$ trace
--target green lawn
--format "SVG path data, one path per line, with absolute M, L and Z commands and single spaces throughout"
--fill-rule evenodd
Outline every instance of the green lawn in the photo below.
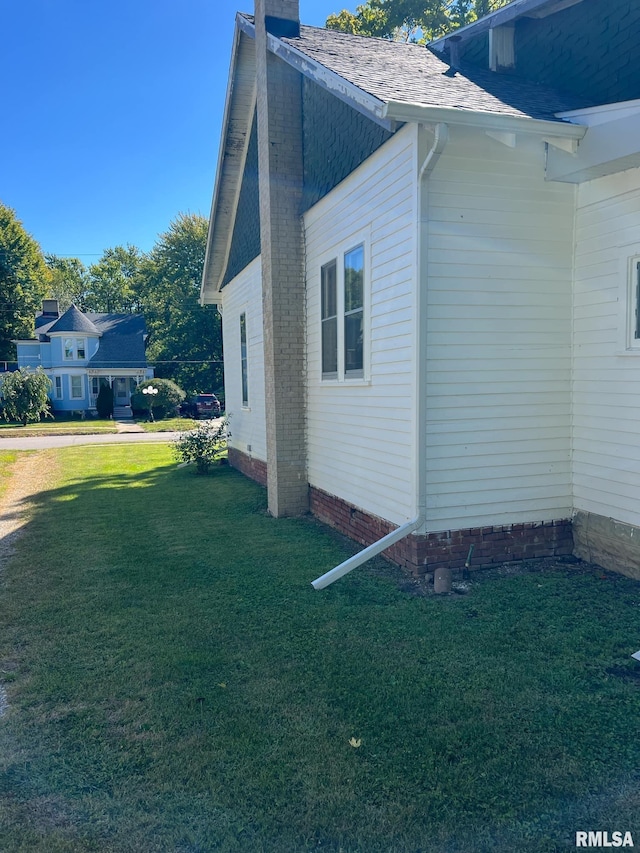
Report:
M 116 427 L 113 420 L 88 419 L 84 420 L 46 419 L 45 421 L 29 424 L 25 426 L 16 422 L 4 422 L 0 420 L 0 442 L 3 437 L 17 437 L 51 435 L 83 435 L 101 433 L 117 433 Z
M 0 850 L 45 853 L 85 851 L 238 851 L 364 853 L 546 853 L 574 850 L 576 830 L 632 831 L 640 844 L 640 665 L 628 656 L 640 647 L 640 586 L 630 580 L 561 563 L 517 574 L 478 574 L 468 594 L 438 597 L 411 595 L 387 563 L 357 570 L 320 593 L 309 582 L 354 550 L 313 520 L 274 520 L 266 514 L 263 490 L 227 467 L 206 478 L 176 467 L 165 445 L 68 448 L 60 451 L 61 479 L 45 494 L 0 581 L 0 666 L 9 708 L 0 721 Z

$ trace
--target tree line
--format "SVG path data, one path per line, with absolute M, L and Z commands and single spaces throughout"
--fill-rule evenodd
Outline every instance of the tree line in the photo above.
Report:
M 345 9 L 328 17 L 326 23 L 328 29 L 360 35 L 423 43 L 442 36 L 512 2 L 512 0 L 369 0 L 356 7 L 355 13 Z
M 36 241 L 25 229 L 12 209 L 0 203 L 0 361 L 15 360 L 13 340 L 33 338 L 35 315 L 45 298 L 57 299 L 61 313 L 74 303 L 81 311 L 96 313 L 141 313 L 145 316 L 149 340 L 147 358 L 157 377 L 171 379 L 188 392 L 219 390 L 223 384 L 221 322 L 214 306 L 201 306 L 199 302 L 200 284 L 205 254 L 208 223 L 203 216 L 181 213 L 158 238 L 150 252 L 144 253 L 132 244 L 106 249 L 96 263 L 86 266 L 77 258 L 44 254 Z

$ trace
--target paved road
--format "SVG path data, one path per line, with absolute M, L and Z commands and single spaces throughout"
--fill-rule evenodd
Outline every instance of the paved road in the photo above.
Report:
M 83 435 L 55 435 L 11 438 L 7 437 L 0 438 L 0 449 L 15 450 L 33 450 L 91 444 L 133 443 L 138 442 L 165 442 L 172 441 L 182 433 L 176 432 L 159 432 L 155 433 L 137 432 L 126 433 Z

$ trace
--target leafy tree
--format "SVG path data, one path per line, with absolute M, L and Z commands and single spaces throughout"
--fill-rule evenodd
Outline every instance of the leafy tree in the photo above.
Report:
M 33 373 L 23 368 L 16 371 L 5 374 L 2 380 L 2 394 L 4 398 L 4 418 L 9 421 L 13 420 L 22 422 L 25 427 L 30 422 L 38 421 L 41 415 L 50 415 L 48 406 L 49 402 L 48 393 L 51 387 L 51 381 L 39 366 Z
M 88 286 L 88 275 L 87 270 L 83 263 L 77 258 L 46 255 L 46 262 L 51 274 L 48 296 L 57 300 L 61 312 L 66 311 L 73 303 L 83 311 L 85 306 L 85 297 Z
M 126 247 L 119 246 L 105 250 L 99 262 L 89 266 L 84 301 L 85 310 L 100 313 L 134 313 L 140 310 L 141 306 L 140 300 L 141 272 L 144 261 L 144 257 L 138 248 L 128 244 Z
M 148 412 L 151 420 L 155 419 L 152 415 L 154 411 L 161 417 L 172 415 L 186 396 L 184 391 L 173 381 L 163 378 L 146 380 L 141 383 L 131 397 L 131 405 L 133 410 L 139 412 Z M 158 390 L 158 394 L 143 394 L 143 390 L 152 387 Z
M 382 37 L 396 40 L 424 42 L 445 34 L 507 4 L 513 0 L 368 0 L 363 4 L 357 6 L 355 13 L 344 10 L 327 18 L 326 25 L 329 29 L 369 36 Z
M 171 223 L 168 231 L 160 236 L 143 267 L 144 290 L 143 301 L 150 342 L 147 352 L 149 363 L 154 364 L 156 377 L 172 379 L 191 393 L 217 390 L 222 384 L 222 350 L 220 317 L 214 306 L 201 306 L 199 302 L 200 286 L 205 255 L 208 223 L 206 218 L 192 214 L 181 214 Z
M 51 275 L 39 245 L 26 231 L 13 210 L 0 203 L 0 360 L 10 360 L 15 357 L 15 348 L 11 340 L 29 338 L 33 336 L 35 314 L 48 290 Z

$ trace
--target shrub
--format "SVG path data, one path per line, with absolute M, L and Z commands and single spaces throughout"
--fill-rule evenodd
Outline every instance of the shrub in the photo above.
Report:
M 99 392 L 96 401 L 96 408 L 100 418 L 106 419 L 112 417 L 114 405 L 114 397 L 112 388 L 105 382 L 101 382 Z
M 36 422 L 40 420 L 41 415 L 50 416 L 48 393 L 51 387 L 51 381 L 39 366 L 34 372 L 23 368 L 4 375 L 2 382 L 2 392 L 4 399 L 3 417 L 7 420 L 14 420 L 22 422 L 25 427 L 30 422 Z
M 214 463 L 222 461 L 226 456 L 228 432 L 228 420 L 224 417 L 216 427 L 209 421 L 203 423 L 195 429 L 184 432 L 174 443 L 173 450 L 175 457 L 183 463 L 196 463 L 196 474 L 207 474 Z
M 149 413 L 151 405 L 153 416 L 161 418 L 174 415 L 177 408 L 186 396 L 184 391 L 173 381 L 166 379 L 150 379 L 140 383 L 131 398 L 132 409 L 136 415 Z M 158 395 L 144 395 L 142 390 L 151 386 L 158 389 Z

